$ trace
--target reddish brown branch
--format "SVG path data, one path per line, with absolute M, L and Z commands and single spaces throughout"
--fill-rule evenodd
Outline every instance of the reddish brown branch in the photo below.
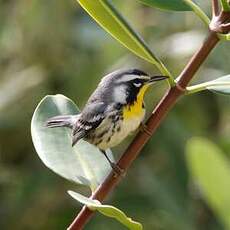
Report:
M 212 0 L 212 16 L 214 17 L 219 15 L 219 4 L 218 0 Z
M 179 97 L 184 94 L 186 87 L 194 75 L 210 53 L 219 41 L 216 32 L 210 31 L 209 35 L 202 45 L 200 49 L 196 52 L 189 62 L 180 75 L 176 86 L 168 90 L 164 96 L 158 104 L 151 115 L 146 124 L 149 131 L 153 134 L 161 123 L 164 118 L 171 109 L 175 104 Z M 148 140 L 149 140 L 150 136 L 144 132 L 139 132 L 125 152 L 120 159 L 117 164 L 119 167 L 127 171 L 131 164 L 136 158 Z M 102 202 L 108 194 L 112 191 L 117 184 L 122 178 L 122 175 L 115 176 L 113 173 L 110 173 L 105 180 L 97 189 L 91 197 L 92 199 L 96 199 Z M 68 229 L 71 230 L 81 230 L 93 214 L 93 211 L 89 210 L 85 205 Z
M 230 31 L 230 22 L 225 24 L 224 24 L 220 26 L 222 32 L 225 33 L 225 31 Z
M 230 15 L 230 14 L 229 10 L 228 12 L 223 11 L 217 16 L 219 17 L 213 17 L 209 26 L 210 30 L 214 31 L 218 33 L 228 34 L 229 32 Z

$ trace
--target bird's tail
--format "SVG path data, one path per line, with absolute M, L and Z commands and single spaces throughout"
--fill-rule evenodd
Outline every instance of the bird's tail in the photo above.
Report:
M 46 127 L 50 128 L 63 127 L 67 127 L 72 129 L 79 116 L 80 115 L 62 115 L 58 116 L 52 117 L 47 120 L 45 124 Z

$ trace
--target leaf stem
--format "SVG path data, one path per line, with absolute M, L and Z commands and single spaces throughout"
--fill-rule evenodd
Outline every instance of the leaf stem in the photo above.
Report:
M 217 17 L 219 14 L 219 0 L 212 0 L 212 15 L 213 17 Z
M 209 18 L 202 9 L 191 0 L 183 0 L 187 5 L 191 7 L 193 11 L 203 22 L 206 26 L 209 26 L 210 22 L 210 19 Z
M 217 34 L 219 38 L 220 39 L 224 41 L 230 41 L 230 34 L 223 34 L 219 33 Z
M 205 90 L 209 87 L 216 86 L 223 86 L 230 85 L 230 83 L 226 82 L 216 82 L 212 81 L 210 82 L 206 82 L 192 86 L 186 87 L 186 94 L 192 94 Z
M 163 63 L 159 60 L 159 63 L 156 64 L 156 66 L 162 74 L 169 77 L 168 80 L 168 82 L 171 87 L 173 87 L 177 84 L 176 83 L 173 77 L 169 71 Z

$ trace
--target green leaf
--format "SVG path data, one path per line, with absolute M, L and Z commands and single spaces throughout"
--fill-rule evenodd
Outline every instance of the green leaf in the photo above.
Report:
M 210 21 L 210 19 L 209 18 L 201 8 L 191 0 L 183 0 L 183 2 L 189 6 L 192 10 L 203 22 L 207 27 L 209 27 Z
M 196 4 L 191 0 L 138 0 L 145 4 L 149 6 L 154 7 L 161 9 L 167 10 L 178 11 L 192 11 L 204 22 L 207 27 L 209 26 L 210 21 L 208 17 L 202 9 Z
M 142 230 L 143 228 L 141 224 L 132 220 L 132 219 L 126 216 L 122 211 L 115 207 L 110 205 L 105 205 L 101 204 L 98 200 L 93 200 L 82 195 L 78 193 L 72 191 L 68 191 L 69 195 L 73 197 L 76 200 L 85 205 L 92 210 L 96 210 L 108 217 L 114 218 L 121 223 L 131 230 Z
M 203 10 L 196 4 L 191 0 L 138 0 L 145 4 L 152 7 L 153 7 L 166 10 L 179 11 L 193 11 L 204 23 L 208 28 L 210 21 L 210 20 Z
M 52 116 L 72 114 L 77 114 L 79 111 L 75 104 L 68 98 L 62 95 L 56 95 L 54 96 L 46 96 L 38 105 L 32 117 L 31 128 L 32 139 L 36 150 L 39 156 L 45 165 L 52 170 L 65 178 L 84 185 L 90 186 L 91 189 L 94 190 L 109 172 L 111 170 L 110 167 L 102 153 L 94 146 L 85 141 L 81 140 L 73 147 L 71 145 L 71 130 L 67 128 L 45 128 L 45 121 Z M 111 159 L 113 159 L 111 152 L 108 152 Z
M 197 85 L 191 86 L 186 88 L 187 90 L 187 94 L 190 94 L 202 91 L 207 89 L 214 92 L 229 95 L 230 93 L 230 75 L 225 75 L 227 76 L 224 76 L 214 80 L 202 83 Z
M 166 10 L 179 11 L 190 11 L 192 10 L 189 6 L 185 4 L 183 0 L 138 0 L 145 4 L 149 6 L 157 8 Z
M 229 12 L 230 10 L 230 4 L 228 0 L 221 0 L 221 2 L 220 0 L 223 11 Z
M 187 147 L 187 160 L 189 169 L 195 181 L 200 185 L 203 196 L 206 201 L 213 210 L 218 216 L 225 225 L 226 229 L 230 229 L 230 197 L 229 193 L 230 189 L 230 167 L 229 162 L 222 152 L 218 147 L 208 140 L 203 138 L 193 138 L 188 142 Z
M 174 82 L 169 72 L 163 64 L 152 52 L 144 41 L 132 28 L 116 9 L 112 5 L 108 0 L 99 0 L 95 1 L 89 0 L 78 0 L 79 4 L 86 10 L 91 17 L 109 33 L 122 44 L 134 53 L 140 57 L 153 64 L 162 72 L 162 74 L 166 75 L 170 77 L 170 83 L 173 84 Z

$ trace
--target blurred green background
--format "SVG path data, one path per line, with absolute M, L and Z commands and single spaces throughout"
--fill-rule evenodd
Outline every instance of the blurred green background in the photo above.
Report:
M 45 229 L 66 229 L 80 209 L 80 205 L 65 192 L 70 189 L 76 189 L 75 185 L 61 178 L 45 167 L 38 157 L 33 147 L 30 134 L 30 123 L 33 112 L 37 104 L 45 95 L 61 93 L 73 99 L 81 109 L 103 75 L 119 68 L 138 67 L 152 74 L 158 73 L 155 67 L 136 57 L 119 44 L 100 28 L 79 6 L 74 0 L 65 1 L 61 0 L 22 0 L 18 1 L 8 0 L 0 0 L 0 166 L 0 229 L 36 230 Z M 205 136 L 219 145 L 225 153 L 230 153 L 230 101 L 228 96 L 215 95 L 210 92 L 204 92 L 182 98 L 171 112 L 130 169 L 126 177 L 109 198 L 108 203 L 115 205 L 135 220 L 140 221 L 146 230 L 201 230 L 222 230 L 223 226 L 202 198 L 198 187 L 192 181 L 187 168 L 185 157 L 185 146 L 188 139 L 194 136 Z M 190 12 L 167 12 L 146 7 L 133 0 L 119 1 L 115 1 L 115 4 L 142 35 L 155 52 L 175 75 L 179 74 L 191 55 L 200 45 L 208 29 Z M 228 43 L 221 43 L 211 54 L 196 76 L 193 82 L 200 82 L 217 78 L 230 72 L 229 61 L 230 55 Z M 86 230 L 126 229 L 115 221 L 98 214 L 88 223 Z M 164 82 L 150 90 L 146 96 L 148 114 L 163 94 L 167 86 Z M 132 138 L 132 137 L 114 150 L 116 157 L 123 151 Z M 198 1 L 206 12 L 210 14 L 209 1 Z M 88 191 L 83 187 L 76 188 L 87 195 Z

